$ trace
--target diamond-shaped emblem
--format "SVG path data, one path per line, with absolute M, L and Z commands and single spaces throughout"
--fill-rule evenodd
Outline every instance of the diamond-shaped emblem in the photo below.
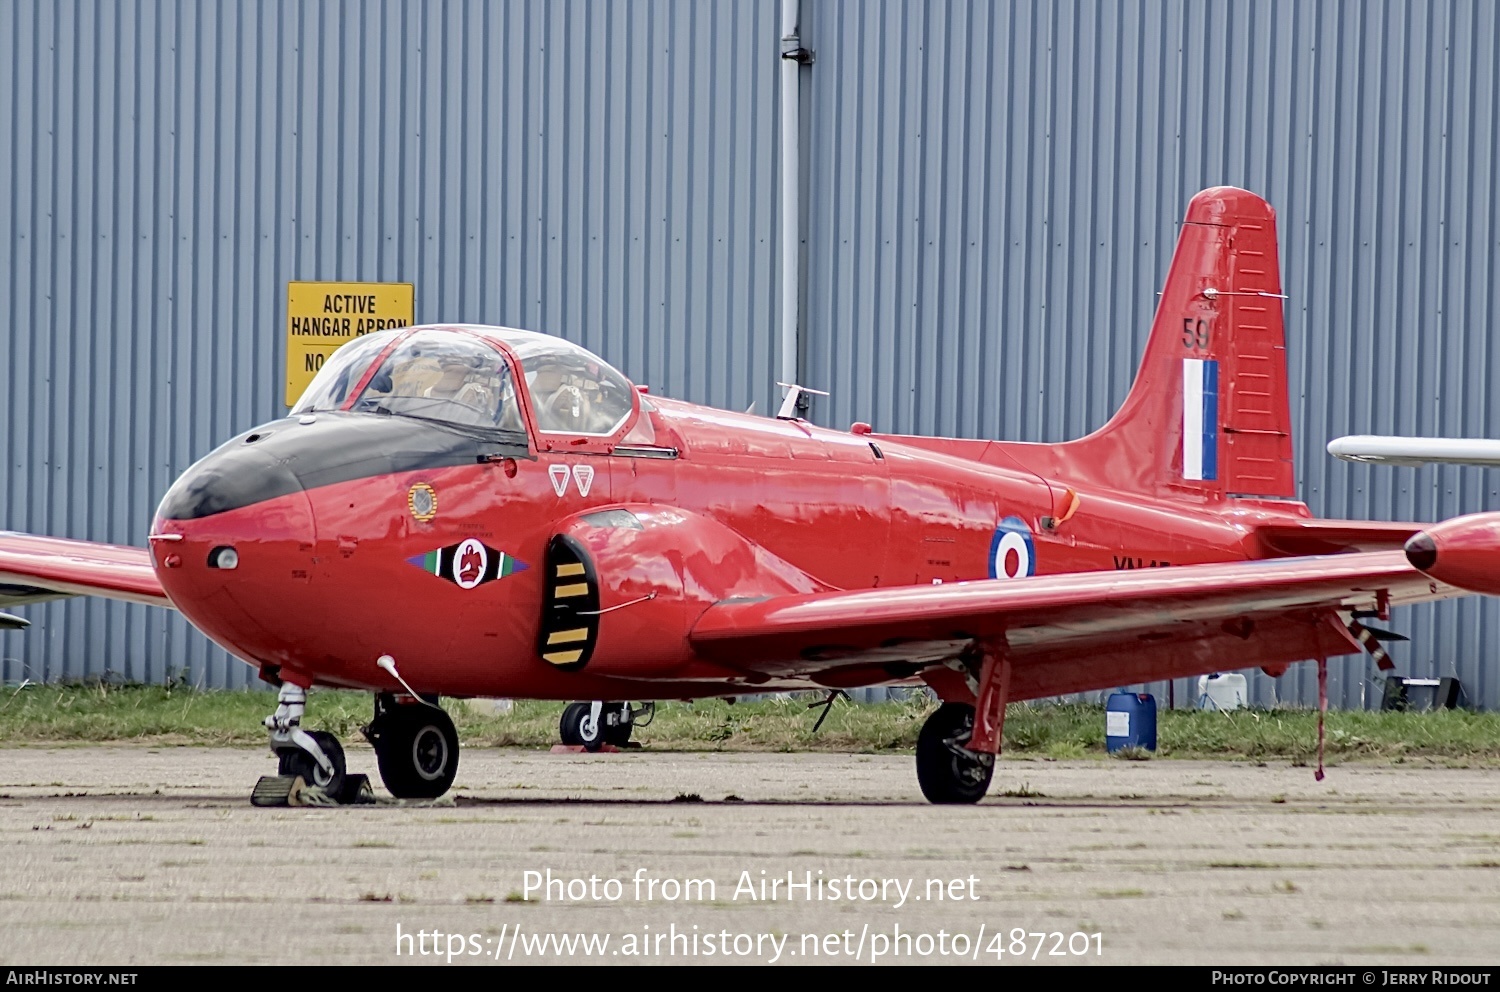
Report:
M 409 558 L 408 562 L 467 590 L 524 570 L 530 566 L 505 552 L 491 548 L 473 537 L 464 541 Z

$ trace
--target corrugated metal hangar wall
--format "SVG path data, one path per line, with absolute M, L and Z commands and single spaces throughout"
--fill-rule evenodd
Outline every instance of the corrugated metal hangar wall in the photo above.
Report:
M 0 297 L 8 337 L 3 410 L 5 527 L 96 540 L 140 544 L 157 499 L 179 471 L 225 436 L 280 414 L 286 286 L 292 279 L 414 282 L 418 319 L 498 322 L 561 334 L 594 349 L 655 390 L 733 408 L 774 403 L 780 354 L 780 5 L 774 0 L 419 2 L 14 0 L 0 4 Z M 936 2 L 803 0 L 800 38 L 816 59 L 802 70 L 802 382 L 833 391 L 810 415 L 825 425 L 868 419 L 877 429 L 1057 441 L 1101 425 L 1128 388 L 1188 197 L 1223 182 L 1260 191 L 1278 209 L 1301 489 L 1317 514 L 1428 520 L 1497 505 L 1497 475 L 1477 469 L 1376 469 L 1331 461 L 1322 444 L 1350 431 L 1500 436 L 1500 410 L 1489 392 L 1500 365 L 1489 331 L 1500 309 L 1496 6 L 1488 2 Z M 5 679 L 117 675 L 240 686 L 253 675 L 166 612 L 76 599 L 26 609 L 32 630 L 2 635 Z M 1472 600 L 1399 614 L 1403 672 L 1459 675 L 1477 702 L 1500 706 L 1497 603 Z M 1312 699 L 1311 670 L 1251 682 L 1260 701 Z M 1362 706 L 1367 664 L 1359 658 L 1331 665 L 1334 702 Z

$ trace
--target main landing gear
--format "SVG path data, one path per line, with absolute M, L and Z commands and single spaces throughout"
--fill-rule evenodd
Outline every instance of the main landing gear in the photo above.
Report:
M 389 792 L 398 799 L 433 799 L 445 794 L 455 779 L 459 757 L 459 742 L 452 719 L 436 705 L 436 698 L 398 697 L 388 692 L 375 695 L 375 715 L 362 732 L 373 746 L 382 781 Z M 255 805 L 288 805 L 295 800 L 296 782 L 316 790 L 302 800 L 323 803 L 373 802 L 365 775 L 348 775 L 344 751 L 336 736 L 326 731 L 305 731 L 301 726 L 307 699 L 306 689 L 285 682 L 280 688 L 277 711 L 265 720 L 273 753 L 277 755 L 279 775 L 263 777 L 251 797 Z
M 926 678 L 944 701 L 929 717 L 919 733 L 916 750 L 916 769 L 920 789 L 930 802 L 941 804 L 977 803 L 987 793 L 999 751 L 1009 690 L 1011 665 L 1009 659 L 987 650 L 978 664 L 941 670 Z M 974 700 L 973 704 L 963 700 L 965 696 Z
M 459 757 L 459 744 L 456 730 L 450 717 L 432 701 L 418 700 L 399 703 L 394 695 L 382 693 L 375 697 L 375 717 L 363 732 L 375 750 L 382 781 L 393 796 L 403 799 L 430 799 L 439 797 L 449 789 L 456 775 Z
M 573 702 L 565 707 L 559 722 L 559 734 L 563 745 L 584 747 L 588 752 L 597 752 L 607 744 L 619 748 L 629 744 L 634 727 L 648 725 L 654 717 L 655 702 L 648 702 L 636 707 L 629 702 L 593 702 Z
M 968 747 L 974 728 L 974 707 L 964 703 L 943 703 L 925 722 L 919 734 L 916 749 L 916 765 L 919 784 L 924 796 L 931 802 L 941 804 L 974 803 L 983 798 L 992 779 L 996 755 L 974 752 Z

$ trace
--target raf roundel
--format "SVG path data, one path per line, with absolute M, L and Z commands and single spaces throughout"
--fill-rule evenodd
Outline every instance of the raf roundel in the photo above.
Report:
M 1036 573 L 1036 556 L 1032 531 L 1020 517 L 1010 516 L 1000 521 L 993 536 L 989 556 L 989 578 L 1007 579 L 1031 576 Z

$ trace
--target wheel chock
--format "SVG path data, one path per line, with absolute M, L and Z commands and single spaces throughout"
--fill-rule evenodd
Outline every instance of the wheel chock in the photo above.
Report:
M 305 786 L 301 776 L 261 776 L 252 791 L 251 802 L 254 807 L 284 807 L 292 805 L 293 795 L 300 793 Z
M 376 804 L 376 798 L 368 776 L 363 774 L 346 774 L 343 787 L 337 798 L 341 805 L 355 805 Z
M 272 807 L 358 805 L 375 804 L 377 801 L 368 777 L 362 774 L 346 775 L 343 787 L 337 797 L 326 796 L 320 789 L 307 785 L 300 776 L 261 776 L 252 792 L 251 802 L 254 807 Z

